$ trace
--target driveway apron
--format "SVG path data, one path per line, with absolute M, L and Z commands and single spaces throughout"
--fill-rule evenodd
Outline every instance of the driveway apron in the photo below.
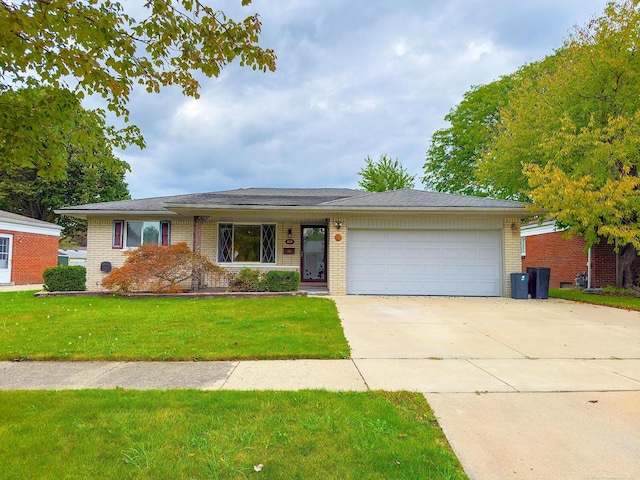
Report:
M 640 315 L 636 312 L 556 300 L 516 300 L 499 298 L 389 297 L 350 296 L 334 297 L 352 352 L 353 361 L 371 389 L 408 390 L 424 393 L 468 475 L 472 480 L 505 479 L 640 479 Z

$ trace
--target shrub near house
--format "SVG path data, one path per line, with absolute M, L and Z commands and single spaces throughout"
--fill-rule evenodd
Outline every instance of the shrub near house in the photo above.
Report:
M 101 283 L 107 289 L 121 292 L 140 291 L 150 291 L 156 293 L 181 293 L 185 288 L 180 284 L 200 275 L 220 275 L 224 274 L 224 269 L 214 264 L 201 254 L 192 252 L 184 242 L 166 246 L 154 244 L 147 244 L 139 246 L 136 250 L 126 252 L 127 257 L 123 267 L 114 269 Z
M 71 266 L 64 265 L 45 269 L 43 276 L 46 290 L 54 292 L 75 291 L 86 291 L 86 269 L 82 266 Z
M 242 268 L 238 273 L 229 275 L 229 291 L 242 292 L 292 292 L 297 291 L 300 281 L 300 274 L 295 271 L 281 271 L 275 270 L 264 273 L 256 269 L 248 268 Z

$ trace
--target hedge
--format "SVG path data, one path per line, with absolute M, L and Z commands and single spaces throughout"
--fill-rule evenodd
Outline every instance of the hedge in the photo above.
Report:
M 43 274 L 46 291 L 86 291 L 86 268 L 83 266 L 74 266 L 62 265 L 60 266 L 47 268 Z
M 300 281 L 300 274 L 296 271 L 270 271 L 265 274 L 263 281 L 266 287 L 266 290 L 270 292 L 288 292 L 297 291 Z
M 300 274 L 295 271 L 269 271 L 265 274 L 256 269 L 248 268 L 242 268 L 238 273 L 229 275 L 229 291 L 244 292 L 293 292 L 298 290 L 300 279 Z

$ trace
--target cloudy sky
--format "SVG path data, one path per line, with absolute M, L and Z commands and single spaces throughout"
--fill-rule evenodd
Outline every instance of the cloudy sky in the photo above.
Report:
M 472 85 L 484 84 L 516 70 L 522 64 L 542 58 L 560 46 L 569 29 L 604 11 L 606 0 L 255 0 L 249 7 L 236 8 L 240 0 L 222 0 L 214 5 L 228 13 L 238 11 L 244 16 L 259 12 L 263 26 L 262 44 L 275 50 L 278 57 L 276 73 L 262 73 L 232 65 L 226 68 L 218 79 L 204 79 L 199 101 L 182 97 L 178 89 L 168 89 L 157 95 L 136 91 L 130 104 L 132 121 L 141 128 L 148 146 L 143 151 L 133 147 L 117 154 L 132 165 L 127 179 L 133 198 L 211 191 L 247 187 L 358 187 L 358 174 L 367 155 L 376 159 L 384 153 L 399 159 L 409 172 L 420 177 L 430 139 L 435 131 L 446 126 L 444 117 Z M 415 188 L 424 188 L 418 180 Z

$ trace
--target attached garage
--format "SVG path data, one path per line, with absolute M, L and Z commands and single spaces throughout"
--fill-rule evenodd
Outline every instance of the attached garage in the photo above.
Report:
M 118 266 L 123 262 L 122 249 L 112 249 L 113 229 L 126 221 L 171 221 L 173 240 L 180 239 L 226 268 L 291 269 L 298 269 L 307 286 L 326 287 L 331 295 L 355 294 L 471 296 L 510 296 L 510 274 L 521 270 L 520 219 L 535 214 L 523 203 L 495 199 L 407 189 L 382 192 L 374 192 L 337 188 L 249 188 L 232 190 L 66 207 L 56 212 L 88 219 L 89 255 L 87 261 L 88 286 L 98 289 L 104 274 L 100 269 L 100 263 L 107 260 Z M 223 249 L 220 233 L 227 225 L 273 225 L 275 235 L 268 236 L 269 255 L 262 255 L 259 263 L 244 255 L 236 257 L 234 239 Z
M 347 253 L 347 294 L 411 295 L 502 296 L 502 231 L 457 230 L 451 231 L 417 230 L 380 230 L 350 229 Z

